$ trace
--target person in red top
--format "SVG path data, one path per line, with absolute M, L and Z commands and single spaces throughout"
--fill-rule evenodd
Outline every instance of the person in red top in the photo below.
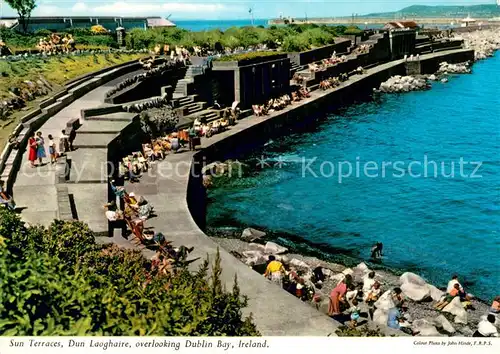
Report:
M 37 158 L 37 147 L 36 136 L 34 132 L 33 135 L 29 138 L 28 143 L 28 160 L 30 161 L 31 167 L 36 167 L 35 162 Z
M 443 300 L 439 301 L 435 306 L 436 310 L 441 310 L 449 304 L 453 299 L 454 298 L 459 295 L 460 291 L 460 286 L 457 282 L 446 296 L 445 296 Z

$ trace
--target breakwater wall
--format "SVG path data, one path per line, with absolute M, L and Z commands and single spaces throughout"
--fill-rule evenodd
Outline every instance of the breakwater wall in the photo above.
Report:
M 335 51 L 337 54 L 346 53 L 351 45 L 351 40 L 347 40 L 339 39 L 336 43 L 318 48 L 302 52 L 290 53 L 289 52 L 288 57 L 292 65 L 302 66 L 317 61 L 327 58 L 330 58 Z
M 36 131 L 51 117 L 73 102 L 92 90 L 123 75 L 135 72 L 141 69 L 141 65 L 135 60 L 130 62 L 124 63 L 104 69 L 94 73 L 84 75 L 69 82 L 64 86 L 63 90 L 47 98 L 40 103 L 39 108 L 36 108 L 26 114 L 18 125 L 14 130 L 13 135 L 22 147 L 26 147 L 29 136 Z M 25 148 L 19 149 L 13 149 L 11 144 L 7 143 L 0 156 L 0 178 L 6 182 L 6 189 L 11 195 L 14 182 L 22 160 L 22 154 L 25 153 Z M 72 129 L 78 125 L 78 120 L 68 119 L 67 129 Z
M 201 149 L 193 155 L 183 154 L 181 163 L 188 163 L 186 175 L 176 178 L 171 183 L 174 188 L 168 198 L 176 198 L 177 193 L 185 193 L 186 202 L 175 215 L 175 223 L 190 224 L 191 231 L 182 234 L 182 239 L 204 254 L 214 255 L 218 247 L 204 232 L 206 225 L 206 192 L 202 184 L 203 180 L 201 173 L 202 166 L 212 162 L 233 158 L 260 146 L 270 138 L 288 133 L 291 127 L 303 124 L 309 124 L 325 112 L 353 102 L 356 98 L 368 94 L 383 81 L 394 75 L 404 75 L 406 71 L 405 60 L 399 60 L 380 65 L 367 70 L 363 75 L 355 75 L 335 89 L 327 91 L 313 91 L 310 99 L 299 102 L 270 116 L 245 118 L 228 131 L 203 140 Z M 222 278 L 228 287 L 235 275 L 246 282 L 240 282 L 241 291 L 249 297 L 248 311 L 253 313 L 255 322 L 262 333 L 272 335 L 307 335 L 306 333 L 325 333 L 339 324 L 320 314 L 310 315 L 316 310 L 302 306 L 285 292 L 266 281 L 262 277 L 224 250 L 220 250 L 223 270 Z M 467 57 L 473 57 L 474 51 L 457 50 L 426 55 L 421 57 L 421 68 L 430 69 L 442 61 L 457 62 Z M 301 324 L 295 320 L 307 313 L 311 316 Z M 280 323 L 279 333 L 272 327 L 271 323 Z M 274 303 L 273 307 L 263 303 Z M 198 226 L 193 229 L 193 222 Z M 323 327 L 325 323 L 329 323 L 327 327 Z

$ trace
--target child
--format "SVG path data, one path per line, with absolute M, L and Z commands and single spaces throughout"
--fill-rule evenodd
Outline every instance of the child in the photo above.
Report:
M 450 303 L 455 297 L 459 295 L 460 289 L 460 284 L 456 283 L 455 282 L 454 286 L 444 298 L 444 299 L 440 301 L 435 305 L 435 309 L 440 310 L 440 311 Z
M 357 321 L 359 320 L 360 316 L 360 308 L 358 307 L 358 303 L 357 299 L 353 299 L 352 301 L 352 305 L 349 309 L 348 312 L 350 313 L 350 317 L 351 321 L 350 321 L 349 325 L 351 328 L 355 328 L 357 325 Z
M 51 134 L 48 135 L 49 143 L 49 152 L 51 164 L 55 163 L 57 162 L 57 158 L 56 145 Z

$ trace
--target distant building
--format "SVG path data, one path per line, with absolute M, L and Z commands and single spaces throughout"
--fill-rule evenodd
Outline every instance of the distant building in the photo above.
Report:
M 118 27 L 122 27 L 128 30 L 136 28 L 145 29 L 159 27 L 175 27 L 175 24 L 168 20 L 160 17 L 128 17 L 98 16 L 96 17 L 88 16 L 55 17 L 32 17 L 29 22 L 28 27 L 28 32 L 34 32 L 41 29 L 45 29 L 55 31 L 62 31 L 71 28 L 89 28 L 95 25 L 101 25 L 105 28 L 111 31 L 115 31 Z M 22 26 L 20 25 L 17 17 L 2 17 L 0 20 L 0 26 L 14 29 L 21 30 Z
M 416 22 L 412 21 L 399 21 L 395 22 L 389 22 L 382 28 L 387 30 L 400 29 L 415 29 L 415 30 L 419 29 L 419 25 Z
M 476 20 L 468 16 L 468 17 L 461 20 L 461 27 L 466 27 L 477 24 L 476 23 Z

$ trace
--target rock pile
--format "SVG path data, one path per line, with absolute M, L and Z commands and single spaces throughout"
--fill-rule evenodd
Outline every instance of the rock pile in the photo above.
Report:
M 408 76 L 398 76 L 400 75 L 389 78 L 386 82 L 381 83 L 379 90 L 380 92 L 389 93 L 397 93 L 414 91 L 427 89 L 430 87 L 425 79 Z
M 47 95 L 52 89 L 52 87 L 44 78 L 40 77 L 40 79 L 33 81 L 25 80 L 16 87 L 9 88 L 9 93 L 13 97 L 0 101 L 0 120 L 5 120 L 15 111 L 24 108 L 28 101 L 32 101 L 39 97 Z
M 446 62 L 441 62 L 438 71 L 438 73 L 445 74 L 454 73 L 458 74 L 462 74 L 471 73 L 471 69 L 469 67 L 469 63 L 451 64 L 450 64 Z
M 463 304 L 456 298 L 440 313 L 434 309 L 434 304 L 444 295 L 443 291 L 428 283 L 421 277 L 416 274 L 407 272 L 398 277 L 393 274 L 378 270 L 374 278 L 381 283 L 384 293 L 375 304 L 376 309 L 371 320 L 367 324 L 370 329 L 377 325 L 386 335 L 404 335 L 398 331 L 392 331 L 387 327 L 388 311 L 395 306 L 391 294 L 394 287 L 401 287 L 409 311 L 405 315 L 413 330 L 419 332 L 418 336 L 471 336 L 476 329 L 481 315 L 488 312 L 488 306 L 478 301 L 471 300 L 475 311 L 468 311 L 463 308 Z M 365 263 L 361 263 L 351 269 L 338 264 L 324 262 L 316 258 L 288 253 L 286 249 L 271 242 L 264 244 L 249 243 L 233 238 L 212 238 L 218 243 L 249 266 L 264 265 L 269 254 L 274 254 L 276 258 L 293 267 L 299 272 L 307 284 L 311 284 L 314 269 L 320 265 L 325 278 L 321 288 L 315 287 L 315 300 L 309 304 L 325 314 L 328 309 L 330 291 L 349 273 L 357 286 L 361 286 L 364 276 L 371 271 Z M 243 236 L 247 239 L 256 237 L 265 234 L 254 229 L 246 229 Z M 367 311 L 364 302 L 360 302 L 361 311 Z
M 455 38 L 464 40 L 465 46 L 466 48 L 475 49 L 475 59 L 480 60 L 485 59 L 492 56 L 496 50 L 500 49 L 500 27 L 495 29 L 478 31 L 460 34 L 459 36 L 455 36 Z

